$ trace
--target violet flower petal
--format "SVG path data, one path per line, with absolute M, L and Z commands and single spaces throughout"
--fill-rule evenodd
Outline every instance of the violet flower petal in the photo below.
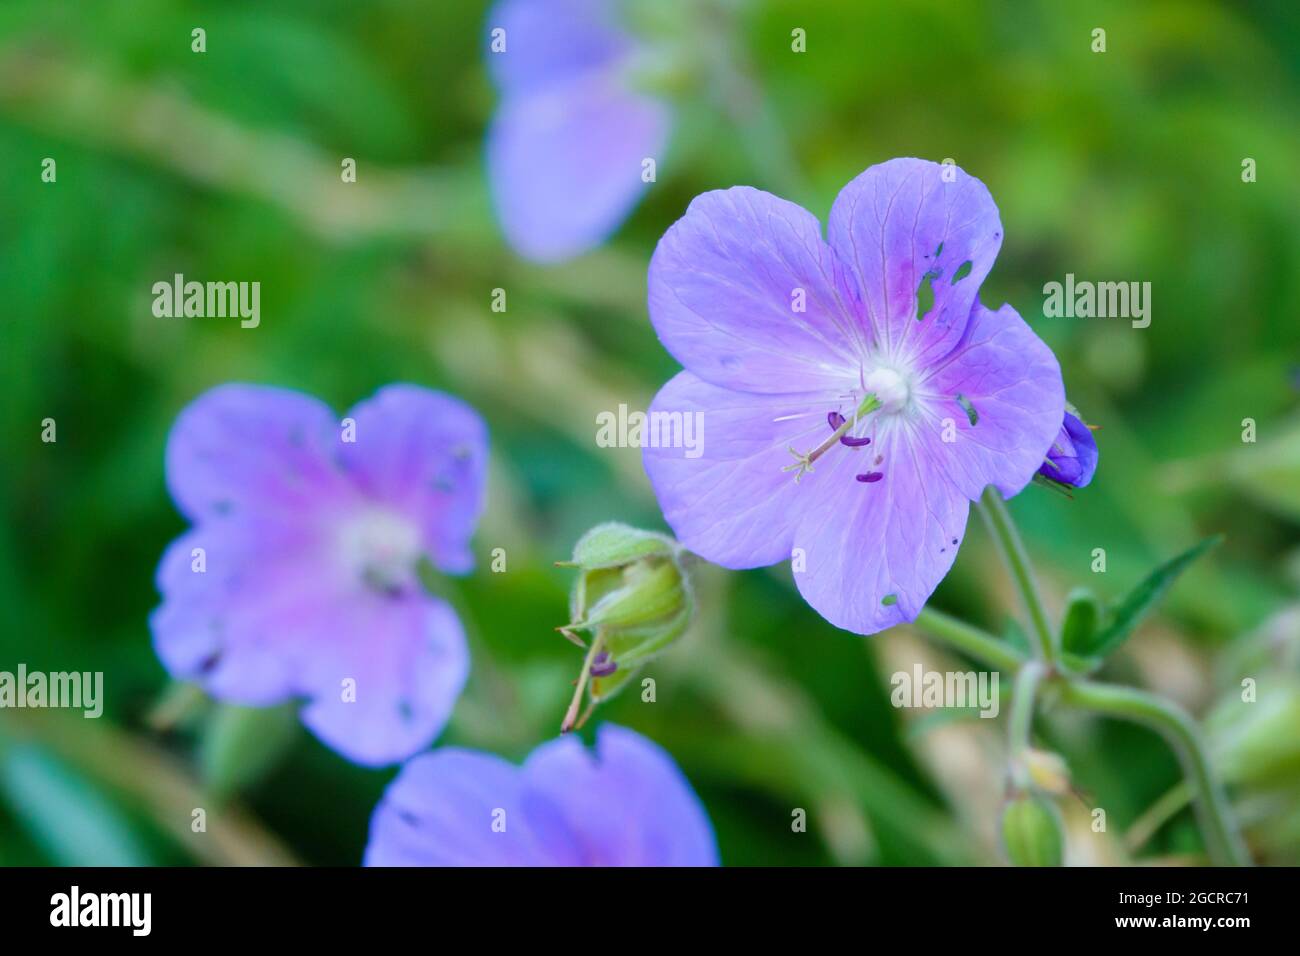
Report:
M 872 166 L 845 186 L 833 203 L 828 222 L 828 240 L 852 275 L 870 326 L 888 353 L 914 355 L 921 364 L 937 360 L 958 343 L 979 290 L 999 251 L 1003 233 L 997 208 L 984 184 L 956 167 L 906 157 Z M 928 280 L 933 296 L 933 308 L 918 322 L 918 291 L 927 273 L 938 270 L 939 276 Z M 959 279 L 965 263 L 969 263 L 969 273 Z
M 822 239 L 818 220 L 803 208 L 754 188 L 737 187 L 696 196 L 683 216 L 662 237 L 650 263 L 648 305 L 651 320 L 662 343 L 687 370 L 712 385 L 749 392 L 770 393 L 839 389 L 856 375 L 856 360 L 868 333 L 855 312 L 839 261 Z
M 782 471 L 794 461 L 788 447 L 811 448 L 827 438 L 825 408 L 834 401 L 832 396 L 814 393 L 776 395 L 737 392 L 706 383 L 690 372 L 682 372 L 669 381 L 650 404 L 650 413 L 702 414 L 703 429 L 698 458 L 691 449 L 647 446 L 643 450 L 643 464 L 668 524 L 682 543 L 711 562 L 733 569 L 756 567 L 790 559 L 794 531 L 804 510 L 824 508 L 821 464 L 796 483 L 790 471 Z
M 867 485 L 855 479 L 862 470 L 861 454 L 826 455 L 820 508 L 806 509 L 792 543 L 805 554 L 805 569 L 794 574 L 795 583 L 805 600 L 832 625 L 867 635 L 913 619 L 953 564 L 967 519 L 970 501 L 927 460 L 913 452 L 906 429 L 896 427 L 879 430 L 874 448 L 883 462 L 874 469 L 885 477 Z
M 959 349 L 933 368 L 924 388 L 944 398 L 932 407 L 928 426 L 917 431 L 918 447 L 935 476 L 946 478 L 968 498 L 976 500 L 986 486 L 993 485 L 1007 499 L 1019 493 L 1035 475 L 1058 432 L 1066 400 L 1059 365 L 1052 351 L 1008 304 L 994 313 L 977 302 Z M 978 416 L 975 425 L 954 397 L 960 394 Z

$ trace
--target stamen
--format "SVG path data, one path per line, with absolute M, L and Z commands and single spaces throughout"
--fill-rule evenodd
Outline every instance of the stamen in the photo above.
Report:
M 782 471 L 795 471 L 796 483 L 803 474 L 812 470 L 813 463 L 840 440 L 856 422 L 866 415 L 881 407 L 881 403 L 874 394 L 868 394 L 863 399 L 852 419 L 846 419 L 837 412 L 828 413 L 828 423 L 840 422 L 828 438 L 810 452 L 802 453 L 791 446 L 789 450 L 796 460 L 794 464 L 784 467 Z
M 873 483 L 882 480 L 884 476 L 882 472 L 867 472 L 867 473 L 856 475 L 856 481 L 867 483 Z
M 863 447 L 871 443 L 870 437 L 855 437 L 847 434 L 842 434 L 839 440 L 844 445 L 848 447 Z M 828 413 L 828 423 L 832 429 L 837 431 L 844 425 L 846 420 L 842 414 L 837 411 L 832 411 Z
M 610 659 L 607 651 L 601 651 L 595 658 L 590 669 L 591 676 L 596 677 L 605 677 L 611 675 L 617 670 L 618 666 L 616 662 Z

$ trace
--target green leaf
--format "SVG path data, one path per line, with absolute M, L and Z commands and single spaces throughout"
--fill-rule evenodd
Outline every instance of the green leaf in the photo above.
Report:
M 267 708 L 255 708 L 224 704 L 217 708 L 205 726 L 200 753 L 200 762 L 203 780 L 210 793 L 219 798 L 224 798 L 256 783 L 278 763 L 296 737 L 298 724 L 295 705 L 291 703 Z
M 1061 629 L 1062 649 L 1068 653 L 1075 654 L 1083 653 L 1090 645 L 1096 634 L 1103 610 L 1095 595 L 1087 588 L 1077 588 L 1071 592 L 1067 599 L 1067 606 Z
M 1193 562 L 1222 541 L 1222 535 L 1215 535 L 1204 540 L 1156 569 L 1111 610 L 1105 626 L 1085 645 L 1075 649 L 1078 655 L 1084 657 L 1105 657 L 1125 642 L 1150 610 L 1161 600 L 1175 581 Z
M 153 862 L 133 832 L 130 819 L 94 785 L 71 768 L 39 747 L 23 743 L 0 748 L 0 793 L 18 820 L 53 863 L 63 866 L 143 866 Z

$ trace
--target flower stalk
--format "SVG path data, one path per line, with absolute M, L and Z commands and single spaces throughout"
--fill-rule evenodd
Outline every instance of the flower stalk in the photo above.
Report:
M 1185 775 L 1196 792 L 1195 807 L 1210 858 L 1215 865 L 1247 866 L 1252 864 L 1224 790 L 1210 763 L 1206 747 L 1196 723 L 1186 711 L 1174 703 L 1137 689 L 1082 680 L 1065 680 L 1060 683 L 1062 702 L 1104 715 L 1145 725 L 1162 735 L 1179 756 Z
M 1058 692 L 1058 702 L 1102 715 L 1142 724 L 1158 732 L 1178 754 L 1186 780 L 1170 794 L 1170 806 L 1160 809 L 1162 815 L 1176 810 L 1178 803 L 1194 796 L 1197 817 L 1210 859 L 1216 865 L 1253 865 L 1221 782 L 1211 764 L 1199 727 L 1191 716 L 1176 704 L 1142 690 L 1089 681 L 1079 675 L 1055 670 L 1057 648 L 1026 550 L 1001 497 L 990 487 L 979 505 L 1028 610 L 1038 656 L 1031 662 L 996 636 L 931 608 L 924 608 L 914 622 L 923 632 L 984 663 L 1016 675 L 1009 717 L 1009 732 L 1013 777 L 1019 760 L 1029 746 L 1031 724 L 1039 693 L 1047 683 Z
M 1041 661 L 1029 661 L 1017 673 L 1012 693 L 1011 709 L 1008 720 L 1009 748 L 1014 773 L 1025 751 L 1029 749 L 1033 717 L 1039 688 L 1047 674 L 1047 669 Z M 1014 781 L 1019 785 L 1023 785 L 1025 781 Z
M 1009 673 L 1015 674 L 1026 661 L 1021 653 L 1003 641 L 972 625 L 930 607 L 925 607 L 920 612 L 913 623 L 920 630 L 983 663 Z
M 1003 499 L 993 487 L 985 489 L 979 505 L 981 515 L 994 538 L 1027 612 L 1038 658 L 1053 665 L 1057 658 L 1056 640 L 1036 582 L 1028 555 Z

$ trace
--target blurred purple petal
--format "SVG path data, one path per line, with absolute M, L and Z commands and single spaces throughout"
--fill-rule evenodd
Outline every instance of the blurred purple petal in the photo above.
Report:
M 318 646 L 309 650 L 301 675 L 303 691 L 313 696 L 302 712 L 302 721 L 324 742 L 355 763 L 375 766 L 396 762 L 429 745 L 445 727 L 470 671 L 468 650 L 460 620 L 444 601 L 421 594 L 392 598 L 370 593 L 348 601 L 339 601 L 328 616 L 322 615 Z M 355 699 L 344 698 L 345 681 L 354 681 Z
M 359 764 L 390 764 L 428 745 L 442 729 L 465 682 L 469 662 L 460 622 L 445 603 L 424 594 L 416 570 L 426 555 L 446 569 L 463 570 L 469 563 L 468 541 L 482 504 L 486 442 L 485 428 L 472 410 L 451 397 L 412 386 L 392 386 L 357 406 L 345 428 L 324 405 L 305 395 L 272 388 L 224 385 L 201 396 L 179 415 L 168 448 L 168 483 L 195 526 L 167 549 L 156 579 L 163 601 L 149 619 L 157 654 L 174 678 L 196 681 L 217 698 L 264 706 L 295 696 L 306 700 L 302 719 L 325 742 Z
M 627 729 L 607 724 L 599 729 L 594 753 L 573 736 L 551 741 L 534 750 L 522 768 L 530 789 L 561 809 L 575 836 L 584 866 L 717 866 L 718 856 L 710 822 L 697 796 L 671 757 L 655 743 Z
M 338 423 L 327 405 L 310 396 L 286 389 L 237 383 L 218 386 L 204 393 L 181 412 L 171 430 L 166 449 L 166 474 L 168 487 L 179 509 L 191 520 L 238 514 L 252 508 L 258 514 L 292 513 L 325 497 L 346 497 L 349 489 L 333 463 L 340 444 Z
M 575 737 L 565 737 L 542 745 L 518 768 L 492 756 L 448 748 L 412 759 L 388 788 L 373 817 L 364 863 L 371 866 L 714 866 L 719 862 L 712 829 L 702 805 L 671 758 L 654 743 L 628 730 L 608 725 L 600 729 L 594 754 Z
M 660 101 L 628 91 L 614 74 L 603 70 L 531 92 L 508 94 L 501 103 L 489 129 L 487 159 L 496 209 L 508 240 L 521 255 L 544 263 L 563 260 L 594 248 L 615 231 L 650 186 L 642 180 L 644 159 L 660 160 L 668 135 L 671 113 Z
M 557 811 L 526 795 L 526 782 L 517 767 L 496 756 L 455 748 L 443 748 L 411 759 L 386 790 L 373 815 L 364 860 L 365 866 L 540 866 L 573 864 L 571 837 L 559 819 Z
M 463 574 L 474 564 L 467 544 L 484 505 L 488 440 L 485 424 L 471 407 L 454 397 L 412 385 L 398 384 L 385 387 L 346 413 L 356 422 L 355 441 L 341 445 L 340 459 L 350 478 L 364 495 L 420 522 L 426 547 L 440 571 Z
M 494 81 L 504 93 L 535 92 L 551 85 L 558 85 L 590 71 L 602 69 L 621 60 L 633 50 L 635 44 L 618 23 L 618 0 L 504 0 L 493 7 L 487 18 L 488 49 L 486 57 Z M 505 52 L 491 52 L 492 34 L 497 29 L 504 30 Z

